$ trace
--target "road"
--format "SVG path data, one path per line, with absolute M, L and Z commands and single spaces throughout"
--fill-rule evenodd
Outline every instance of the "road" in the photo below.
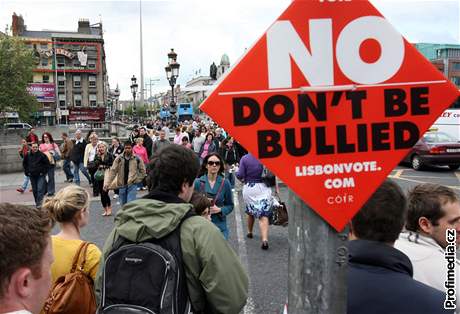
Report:
M 269 239 L 270 249 L 266 251 L 261 250 L 259 232 L 257 225 L 254 227 L 254 239 L 246 238 L 247 229 L 241 192 L 234 193 L 235 209 L 228 219 L 230 234 L 230 242 L 233 248 L 241 259 L 250 276 L 250 297 L 243 313 L 281 313 L 287 298 L 288 228 L 276 226 L 271 226 Z M 392 171 L 389 177 L 394 179 L 405 191 L 420 183 L 430 182 L 451 186 L 460 197 L 460 171 L 453 172 L 446 169 L 437 168 L 424 171 L 416 171 L 403 166 L 399 166 Z M 102 247 L 106 238 L 113 226 L 113 216 L 108 218 L 101 216 L 102 212 L 100 203 L 98 198 L 93 198 L 91 204 L 89 225 L 82 229 L 83 238 L 93 242 Z M 31 203 L 31 193 L 20 195 L 15 190 L 21 179 L 21 175 L 2 175 L 0 177 L 0 191 L 1 201 L 8 201 L 18 203 Z M 287 201 L 287 188 L 282 186 L 280 192 L 282 200 Z M 58 170 L 58 188 L 64 186 L 62 172 Z M 114 214 L 120 207 L 114 202 Z M 88 187 L 86 181 L 83 186 Z

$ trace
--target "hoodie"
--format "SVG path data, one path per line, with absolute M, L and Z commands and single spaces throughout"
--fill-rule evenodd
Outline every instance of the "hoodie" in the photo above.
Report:
M 248 278 L 237 256 L 220 232 L 210 221 L 200 216 L 193 216 L 184 221 L 181 226 L 180 237 L 184 267 L 187 280 L 187 287 L 194 312 L 238 314 L 245 305 L 248 291 Z M 133 201 L 125 205 L 117 214 L 115 218 L 115 226 L 107 239 L 104 247 L 99 270 L 95 282 L 95 287 L 98 304 L 100 303 L 100 293 L 105 259 L 111 251 L 112 246 L 120 235 L 134 242 L 141 242 L 154 238 L 161 238 L 173 231 L 180 223 L 185 214 L 192 209 L 192 205 L 171 194 L 157 191 L 153 191 L 146 198 Z

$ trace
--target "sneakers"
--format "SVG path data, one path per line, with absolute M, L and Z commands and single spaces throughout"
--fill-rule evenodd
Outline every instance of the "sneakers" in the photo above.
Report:
M 253 233 L 251 232 L 249 233 L 247 233 L 247 238 L 252 239 L 253 237 Z
M 114 194 L 113 199 L 116 199 L 120 196 L 118 194 Z
M 25 192 L 25 190 L 21 188 L 16 189 L 16 191 L 20 193 L 21 193 L 21 194 Z

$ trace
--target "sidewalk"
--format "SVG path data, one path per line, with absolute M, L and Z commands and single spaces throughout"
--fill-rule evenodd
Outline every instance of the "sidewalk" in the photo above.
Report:
M 22 194 L 16 191 L 16 189 L 22 186 L 24 175 L 23 171 L 18 173 L 0 174 L 0 202 L 6 202 L 18 204 L 29 205 L 35 205 L 33 194 L 30 190 L 31 186 L 30 181 L 28 187 L 26 191 Z M 65 175 L 62 168 L 56 168 L 55 174 L 56 192 L 62 188 L 70 184 L 65 182 Z M 92 190 L 83 174 L 80 173 L 81 179 L 82 179 L 81 186 L 85 188 L 90 194 L 92 196 Z M 90 201 L 99 200 L 99 197 L 92 197 Z

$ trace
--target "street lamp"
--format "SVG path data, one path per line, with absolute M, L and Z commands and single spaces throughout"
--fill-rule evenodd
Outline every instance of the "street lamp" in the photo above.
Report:
M 169 108 L 169 110 L 173 118 L 175 118 L 176 108 L 176 106 L 174 94 L 174 87 L 176 83 L 177 78 L 179 75 L 179 71 L 180 65 L 177 61 L 177 53 L 174 52 L 174 49 L 170 49 L 172 50 L 168 53 L 168 64 L 165 68 L 167 78 L 171 87 L 171 98 Z
M 111 112 L 112 119 L 114 115 L 116 110 L 118 110 L 118 102 L 120 94 L 120 89 L 119 91 L 118 83 L 117 86 L 115 90 L 114 91 L 113 95 L 113 99 L 116 103 L 114 108 L 113 103 L 113 100 L 112 102 L 112 112 L 112 114 Z
M 131 82 L 132 82 L 131 86 L 130 86 L 133 97 L 133 116 L 135 120 L 136 121 L 137 121 L 136 116 L 136 105 L 135 101 L 138 88 L 137 80 L 135 76 L 133 75 L 132 79 L 131 77 Z

